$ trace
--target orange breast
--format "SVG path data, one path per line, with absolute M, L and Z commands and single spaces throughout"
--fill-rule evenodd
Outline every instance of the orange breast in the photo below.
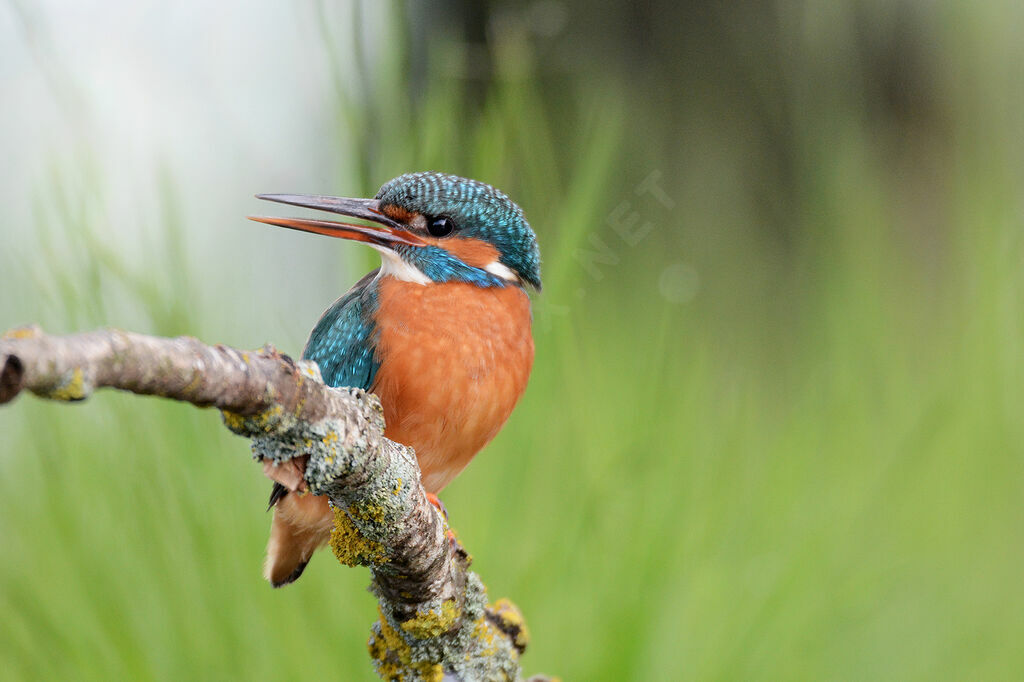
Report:
M 386 421 L 386 437 L 416 449 L 426 491 L 436 493 L 449 483 L 500 430 L 526 387 L 534 355 L 529 298 L 523 290 L 515 286 L 483 288 L 468 283 L 417 284 L 386 277 L 380 281 L 377 321 L 377 357 L 380 364 L 372 389 L 381 399 Z

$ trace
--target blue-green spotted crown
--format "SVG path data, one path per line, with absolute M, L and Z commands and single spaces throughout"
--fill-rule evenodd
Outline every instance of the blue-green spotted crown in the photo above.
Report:
M 483 240 L 498 248 L 500 262 L 517 273 L 522 280 L 540 289 L 540 255 L 536 237 L 519 206 L 500 190 L 486 183 L 440 172 L 418 172 L 398 176 L 381 187 L 376 197 L 382 204 L 395 206 L 430 217 L 446 216 L 455 222 L 458 236 Z

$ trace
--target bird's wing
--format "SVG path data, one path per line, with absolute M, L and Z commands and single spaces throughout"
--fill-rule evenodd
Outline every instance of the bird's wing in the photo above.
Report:
M 377 287 L 375 281 L 379 270 L 374 270 L 362 279 L 326 311 L 312 331 L 302 356 L 317 362 L 324 380 L 330 386 L 347 386 L 369 390 L 380 363 L 376 360 L 372 317 L 377 305 Z
M 302 356 L 317 362 L 324 380 L 329 386 L 349 386 L 369 390 L 380 364 L 376 360 L 372 318 L 377 306 L 376 270 L 366 276 L 325 312 L 313 330 Z M 292 491 L 275 476 L 270 476 L 276 479 L 270 497 L 270 506 L 275 509 L 264 572 L 266 578 L 276 587 L 291 583 L 300 577 L 315 550 L 327 542 L 333 522 L 333 514 L 325 498 Z

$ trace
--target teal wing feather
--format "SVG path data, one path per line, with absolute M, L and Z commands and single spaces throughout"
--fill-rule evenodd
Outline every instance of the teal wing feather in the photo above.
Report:
M 326 311 L 312 331 L 303 354 L 303 358 L 316 361 L 325 382 L 331 386 L 349 386 L 369 390 L 379 367 L 375 352 L 373 316 L 377 308 L 377 271 L 373 271 L 357 283 L 353 288 Z M 290 491 L 279 483 L 275 482 L 270 496 L 268 509 L 278 503 Z M 274 586 L 278 587 L 293 582 L 301 576 L 308 562 L 303 560 L 288 577 Z
M 347 386 L 369 390 L 379 367 L 376 352 L 373 317 L 377 309 L 377 269 L 367 275 L 325 312 L 311 333 L 303 353 L 303 358 L 316 361 L 325 382 L 331 386 Z

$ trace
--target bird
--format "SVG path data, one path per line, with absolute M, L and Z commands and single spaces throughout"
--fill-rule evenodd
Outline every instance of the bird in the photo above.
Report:
M 317 363 L 325 383 L 334 387 L 358 387 L 377 395 L 383 408 L 386 437 L 415 449 L 423 488 L 438 506 L 437 496 L 501 430 L 526 388 L 534 358 L 530 292 L 542 290 L 538 240 L 520 207 L 501 191 L 483 182 L 435 171 L 406 173 L 386 182 L 372 199 L 308 195 L 260 194 L 258 199 L 335 213 L 370 224 L 314 219 L 249 216 L 261 223 L 365 243 L 380 253 L 382 262 L 325 311 L 312 330 L 302 356 Z M 303 480 L 304 460 L 294 460 L 289 467 L 265 466 L 265 473 L 275 481 L 270 498 L 273 516 L 263 576 L 276 588 L 300 578 L 314 552 L 328 542 L 334 518 L 326 497 L 309 495 Z

